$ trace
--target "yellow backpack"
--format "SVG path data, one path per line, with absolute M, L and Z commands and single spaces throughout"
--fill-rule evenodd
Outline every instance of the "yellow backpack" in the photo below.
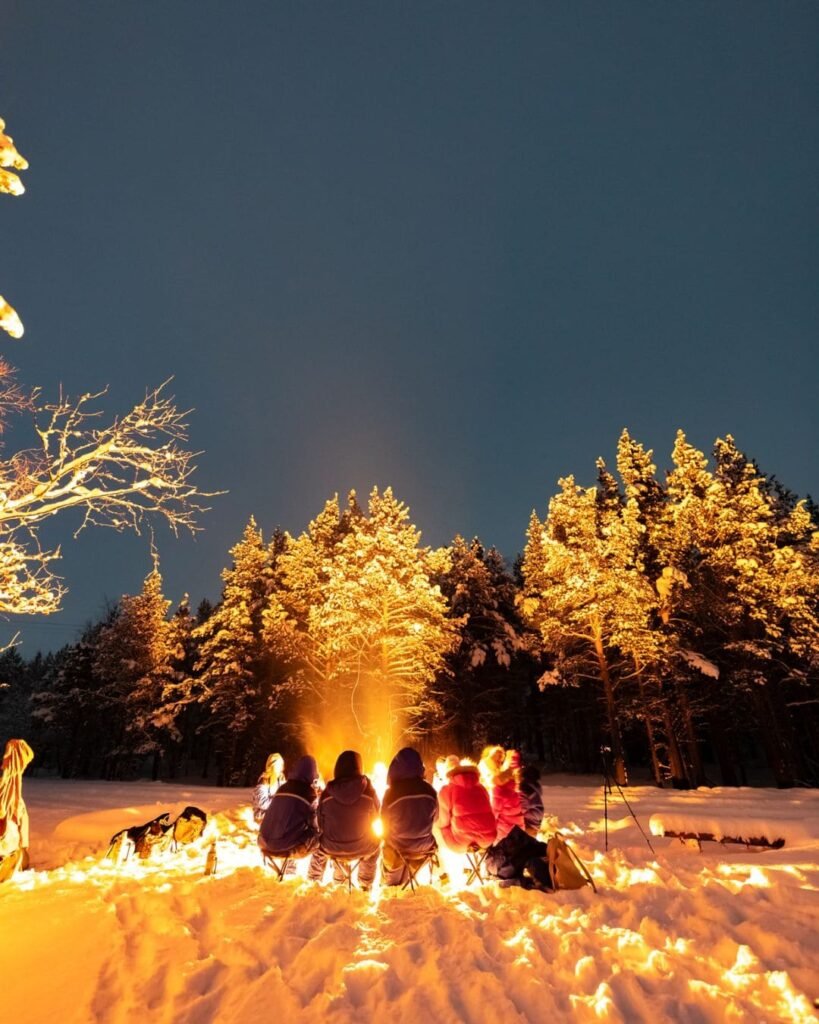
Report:
M 595 884 L 588 870 L 581 860 L 560 833 L 556 833 L 547 841 L 547 858 L 551 880 L 555 891 L 563 889 L 579 889 L 590 884 L 595 893 L 597 892 Z

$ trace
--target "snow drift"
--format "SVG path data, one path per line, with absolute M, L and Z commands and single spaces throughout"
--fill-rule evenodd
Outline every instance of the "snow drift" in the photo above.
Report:
M 771 822 L 802 820 L 783 850 L 759 852 L 716 847 L 699 853 L 674 840 L 654 839 L 658 856 L 652 857 L 626 810 L 616 799 L 611 811 L 609 853 L 603 851 L 602 793 L 599 787 L 546 785 L 544 802 L 589 865 L 599 889 L 546 895 L 491 885 L 465 888 L 461 859 L 447 856 L 448 889 L 425 886 L 415 895 L 378 889 L 369 894 L 310 884 L 300 876 L 280 884 L 261 866 L 245 792 L 152 784 L 57 783 L 37 779 L 25 782 L 33 829 L 34 869 L 0 890 L 4 1018 L 22 1022 L 220 1022 L 393 1022 L 576 1021 L 814 1021 L 813 1000 L 819 992 L 819 792 L 727 791 L 687 794 L 633 788 L 628 795 L 645 825 L 652 814 L 669 819 L 683 809 L 741 820 L 751 813 Z M 113 831 L 164 810 L 176 811 L 192 801 L 215 813 L 203 839 L 158 863 L 129 863 L 123 870 L 98 859 Z M 203 876 L 206 850 L 217 839 L 217 875 Z

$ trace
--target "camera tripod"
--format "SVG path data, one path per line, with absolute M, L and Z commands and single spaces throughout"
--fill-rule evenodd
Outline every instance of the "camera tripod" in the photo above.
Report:
M 600 747 L 603 775 L 604 797 L 605 845 L 605 850 L 608 851 L 608 807 L 609 797 L 613 791 L 612 786 L 615 786 L 620 796 L 646 842 L 652 854 L 656 856 L 656 852 L 621 787 L 614 777 L 609 760 L 612 748 L 605 746 Z

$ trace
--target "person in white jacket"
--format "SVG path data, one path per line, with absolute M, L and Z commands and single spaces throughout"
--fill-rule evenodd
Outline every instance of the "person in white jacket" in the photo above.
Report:
M 252 805 L 254 818 L 257 822 L 261 822 L 275 794 L 281 785 L 286 781 L 284 767 L 284 761 L 280 753 L 273 753 L 268 756 L 264 770 L 260 776 L 252 794 Z
M 29 822 L 27 809 L 22 796 L 22 775 L 35 754 L 23 739 L 11 739 L 6 745 L 2 763 L 2 775 L 0 779 L 0 880 L 7 878 L 19 867 L 23 869 L 28 868 Z

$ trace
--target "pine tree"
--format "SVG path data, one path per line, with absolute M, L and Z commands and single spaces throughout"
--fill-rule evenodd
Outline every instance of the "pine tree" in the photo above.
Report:
M 458 644 L 446 659 L 446 671 L 438 675 L 435 686 L 435 698 L 440 710 L 437 720 L 428 724 L 434 728 L 449 732 L 462 753 L 473 753 L 476 747 L 497 738 L 505 740 L 514 732 L 519 731 L 526 704 L 528 671 L 522 671 L 519 663 L 528 647 L 515 602 L 517 588 L 499 553 L 494 549 L 486 550 L 477 538 L 468 543 L 458 534 L 448 549 L 448 567 L 435 578 L 449 604 L 451 618 L 459 626 Z
M 789 509 L 770 490 L 755 465 L 739 451 L 730 436 L 715 442 L 715 471 L 710 472 L 706 456 L 691 446 L 680 431 L 673 450 L 674 467 L 668 477 L 669 500 L 662 533 L 663 558 L 686 582 L 674 591 L 674 616 L 685 649 L 700 651 L 719 669 L 719 686 L 715 696 L 721 710 L 712 714 L 713 722 L 736 720 L 738 709 L 752 707 L 751 717 L 759 723 L 764 746 L 777 782 L 791 784 L 800 769 L 789 715 L 783 703 L 781 685 L 784 679 L 809 685 L 813 651 L 819 638 L 816 615 L 817 573 L 817 536 L 804 502 L 797 502 Z
M 101 692 L 104 700 L 112 707 L 115 717 L 121 719 L 121 739 L 117 753 L 121 754 L 129 768 L 145 755 L 153 755 L 153 778 L 159 777 L 162 756 L 179 738 L 163 708 L 165 688 L 173 681 L 174 665 L 177 650 L 173 623 L 166 618 L 171 603 L 162 594 L 162 578 L 156 558 L 154 567 L 145 579 L 139 595 L 126 595 L 120 600 L 118 616 L 101 632 L 98 643 L 95 672 L 105 683 Z
M 702 782 L 699 754 L 695 748 L 692 766 L 684 758 L 679 738 L 679 720 L 686 720 L 688 697 L 684 690 L 679 690 L 679 642 L 671 618 L 671 605 L 675 589 L 686 584 L 685 575 L 665 564 L 659 546 L 667 499 L 666 491 L 657 479 L 652 450 L 647 450 L 624 429 L 618 441 L 617 470 L 621 481 L 624 501 L 635 503 L 639 528 L 638 546 L 642 569 L 658 595 L 658 619 L 653 626 L 664 635 L 664 657 L 635 665 L 632 699 L 625 709 L 644 724 L 655 781 L 660 785 L 670 780 L 677 787 Z M 677 706 L 678 701 L 685 706 L 681 713 Z
M 524 582 L 520 603 L 525 619 L 540 633 L 545 650 L 554 656 L 556 666 L 542 678 L 544 683 L 574 684 L 592 678 L 600 683 L 617 782 L 625 784 L 626 776 L 618 704 L 618 689 L 637 667 L 650 664 L 663 655 L 662 638 L 652 626 L 657 607 L 657 593 L 646 574 L 641 548 L 640 510 L 635 498 L 617 502 L 604 466 L 597 467 L 603 475 L 600 488 L 582 489 L 571 476 L 558 482 L 562 490 L 550 501 L 547 518 L 542 522 L 532 513 L 522 567 Z
M 29 735 L 30 713 L 29 707 L 31 674 L 17 647 L 0 651 L 0 744 L 13 737 L 25 737 Z
M 99 640 L 102 633 L 116 618 L 120 608 L 115 605 L 108 609 L 100 621 L 86 626 L 77 641 L 60 649 L 54 657 L 49 672 L 32 694 L 32 718 L 35 730 L 34 738 L 40 763 L 54 763 L 63 778 L 73 778 L 82 776 L 113 777 L 117 760 L 114 750 L 122 736 L 121 704 L 110 705 L 106 696 L 104 685 L 96 673 Z
M 246 740 L 263 706 L 262 681 L 268 657 L 267 649 L 262 637 L 262 615 L 269 595 L 272 574 L 269 549 L 252 516 L 240 540 L 231 550 L 232 565 L 222 572 L 223 586 L 221 601 L 210 616 L 193 633 L 201 645 L 196 670 L 196 699 L 203 705 L 207 716 L 205 726 L 213 741 L 220 783 L 250 782 L 250 766 Z
M 266 635 L 272 648 L 289 662 L 291 683 L 299 688 L 305 705 L 310 743 L 332 746 L 335 742 L 350 743 L 357 734 L 370 753 L 385 758 L 404 732 L 413 733 L 431 710 L 430 684 L 455 640 L 455 628 L 447 616 L 446 600 L 429 577 L 441 563 L 441 556 L 419 546 L 420 534 L 409 520 L 409 510 L 388 490 L 372 490 L 365 517 L 352 492 L 346 510 L 340 511 L 337 498 L 332 499 L 304 535 L 290 542 L 279 560 L 279 581 L 266 611 Z M 326 739 L 331 728 L 339 739 Z

